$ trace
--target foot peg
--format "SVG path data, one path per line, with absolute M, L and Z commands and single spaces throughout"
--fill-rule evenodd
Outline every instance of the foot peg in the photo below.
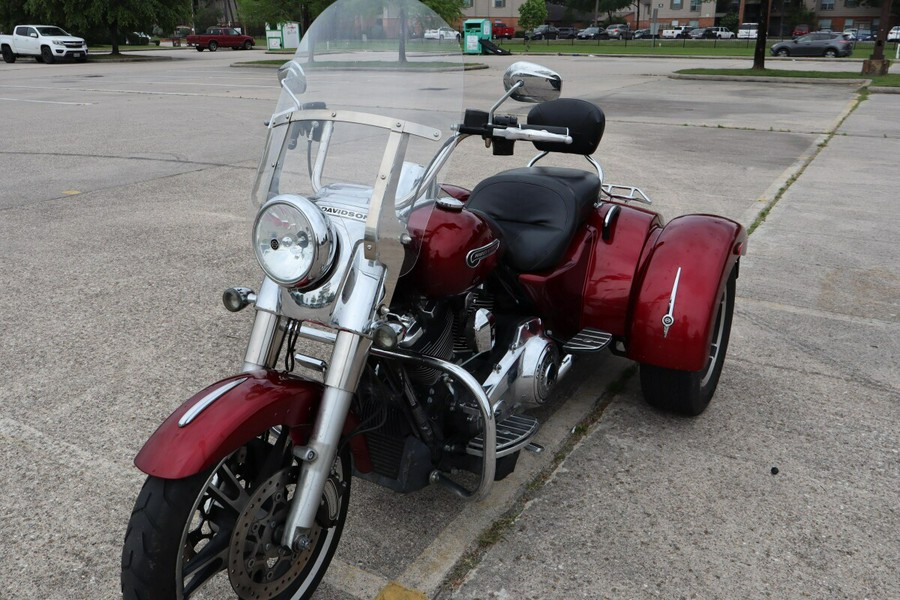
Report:
M 587 328 L 577 334 L 563 345 L 563 350 L 568 353 L 577 354 L 599 352 L 608 346 L 612 339 L 612 334 L 595 329 Z

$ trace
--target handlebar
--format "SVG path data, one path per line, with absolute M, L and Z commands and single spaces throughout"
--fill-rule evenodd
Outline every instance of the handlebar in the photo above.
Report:
M 521 140 L 535 142 L 557 142 L 567 144 L 571 144 L 573 140 L 568 133 L 568 128 L 563 127 L 526 125 L 502 129 L 496 128 L 492 131 L 492 136 L 510 140 Z

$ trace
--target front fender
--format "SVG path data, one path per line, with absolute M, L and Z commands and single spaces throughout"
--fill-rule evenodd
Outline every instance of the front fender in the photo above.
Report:
M 740 256 L 746 253 L 747 233 L 739 223 L 720 217 L 707 215 L 687 215 L 671 220 L 656 239 L 650 238 L 651 248 L 645 249 L 646 260 L 642 266 L 631 301 L 629 327 L 626 339 L 627 356 L 640 363 L 687 371 L 698 371 L 706 366 L 716 310 L 728 278 Z M 675 300 L 671 311 L 672 323 L 667 328 L 662 320 L 670 311 L 670 303 Z M 676 277 L 679 281 L 673 299 Z
M 282 425 L 294 428 L 313 425 L 322 395 L 322 384 L 274 371 L 258 370 L 228 377 L 195 394 L 171 414 L 148 440 L 135 458 L 135 466 L 149 475 L 169 479 L 184 478 L 208 468 L 234 451 L 253 437 L 272 427 Z M 358 470 L 366 472 L 369 458 L 362 437 L 358 436 L 350 440 Z M 345 434 L 355 420 L 351 414 L 345 427 Z

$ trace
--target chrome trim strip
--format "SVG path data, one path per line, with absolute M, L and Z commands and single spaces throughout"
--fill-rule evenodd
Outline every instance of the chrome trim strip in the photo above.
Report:
M 677 292 L 682 268 L 678 266 L 668 306 L 668 312 L 662 317 L 663 333 L 664 338 L 666 338 L 670 327 L 675 323 L 674 312 Z
M 233 389 L 247 380 L 247 376 L 232 381 L 210 392 L 192 406 L 178 421 L 178 425 L 181 429 L 191 423 L 200 414 L 214 402 Z

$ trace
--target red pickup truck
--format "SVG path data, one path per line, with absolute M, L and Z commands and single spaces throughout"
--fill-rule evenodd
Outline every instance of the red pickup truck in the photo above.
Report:
M 185 39 L 187 45 L 196 47 L 197 51 L 202 51 L 207 48 L 210 52 L 214 52 L 220 47 L 230 47 L 233 49 L 241 49 L 248 50 L 252 48 L 254 44 L 254 39 L 250 36 L 242 34 L 234 28 L 226 27 L 209 27 L 205 34 L 188 35 Z
M 507 26 L 503 21 L 494 21 L 491 28 L 492 36 L 495 39 L 503 38 L 512 39 L 515 33 L 514 28 Z

